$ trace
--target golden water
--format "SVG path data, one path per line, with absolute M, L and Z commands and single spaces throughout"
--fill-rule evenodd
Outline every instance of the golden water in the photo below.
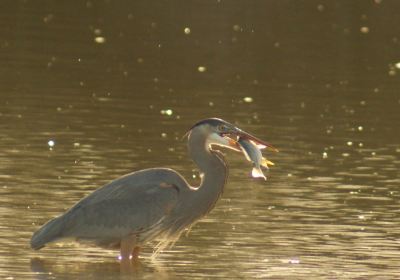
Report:
M 0 279 L 105 279 L 128 278 L 151 279 L 250 278 L 293 279 L 394 279 L 400 275 L 400 138 L 399 41 L 400 27 L 396 1 L 189 1 L 180 3 L 158 2 L 73 1 L 69 2 L 37 1 L 3 2 L 0 14 Z M 244 157 L 227 151 L 230 175 L 224 195 L 212 212 L 155 261 L 150 261 L 151 247 L 145 248 L 141 263 L 130 272 L 121 274 L 116 252 L 74 245 L 54 246 L 35 252 L 28 247 L 31 233 L 47 220 L 63 212 L 84 196 L 112 179 L 132 171 L 155 166 L 172 167 L 195 183 L 195 167 L 187 156 L 185 142 L 180 138 L 195 121 L 212 116 L 220 117 L 274 144 L 282 152 L 266 156 L 277 164 L 270 171 L 266 182 L 249 178 L 251 167 Z

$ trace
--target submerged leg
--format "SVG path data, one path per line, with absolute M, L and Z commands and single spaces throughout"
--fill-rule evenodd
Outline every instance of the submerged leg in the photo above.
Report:
M 134 249 L 136 244 L 136 237 L 135 235 L 131 235 L 126 237 L 121 240 L 120 249 L 120 256 L 122 261 L 129 261 L 131 252 L 133 252 Z
M 140 250 L 141 248 L 139 246 L 135 246 L 133 249 L 131 256 L 132 254 L 132 260 L 137 260 L 139 256 Z

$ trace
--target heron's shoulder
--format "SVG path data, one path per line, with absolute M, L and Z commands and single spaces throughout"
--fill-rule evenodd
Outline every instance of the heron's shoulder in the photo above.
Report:
M 179 184 L 185 184 L 186 180 L 176 171 L 172 169 L 168 168 L 148 168 L 150 169 L 145 169 L 133 172 L 125 175 L 109 183 L 123 183 L 129 182 L 136 185 L 140 185 L 144 184 L 146 185 L 151 184 L 155 184 L 165 182 Z
M 170 190 L 180 190 L 188 185 L 184 178 L 178 173 L 172 169 L 166 168 L 151 168 L 149 169 L 145 169 L 127 174 L 116 179 L 99 188 L 83 199 L 88 203 L 89 201 L 94 202 L 117 197 L 132 196 L 130 195 L 136 196 L 145 195 L 150 192 L 153 192 L 160 188 L 164 190 L 167 185 L 173 188 Z
M 159 168 L 152 168 L 144 169 L 137 171 L 135 171 L 126 175 L 127 176 L 133 175 L 138 176 L 155 175 L 166 176 L 173 174 L 178 175 L 180 176 L 178 172 L 173 169 L 169 168 L 157 167 Z

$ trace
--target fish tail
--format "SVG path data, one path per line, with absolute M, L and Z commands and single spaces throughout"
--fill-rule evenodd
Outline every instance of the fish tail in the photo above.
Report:
M 258 167 L 253 167 L 252 172 L 252 177 L 255 178 L 264 178 L 262 179 L 266 180 L 266 178 L 262 171 L 259 167 L 257 168 Z
M 268 170 L 269 166 L 274 166 L 275 164 L 267 159 L 266 158 L 262 158 L 261 165 L 266 168 L 267 168 Z

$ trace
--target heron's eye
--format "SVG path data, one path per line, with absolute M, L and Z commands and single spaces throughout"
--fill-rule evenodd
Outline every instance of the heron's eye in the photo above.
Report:
M 224 125 L 219 125 L 218 128 L 219 131 L 223 132 L 227 130 L 227 127 Z

